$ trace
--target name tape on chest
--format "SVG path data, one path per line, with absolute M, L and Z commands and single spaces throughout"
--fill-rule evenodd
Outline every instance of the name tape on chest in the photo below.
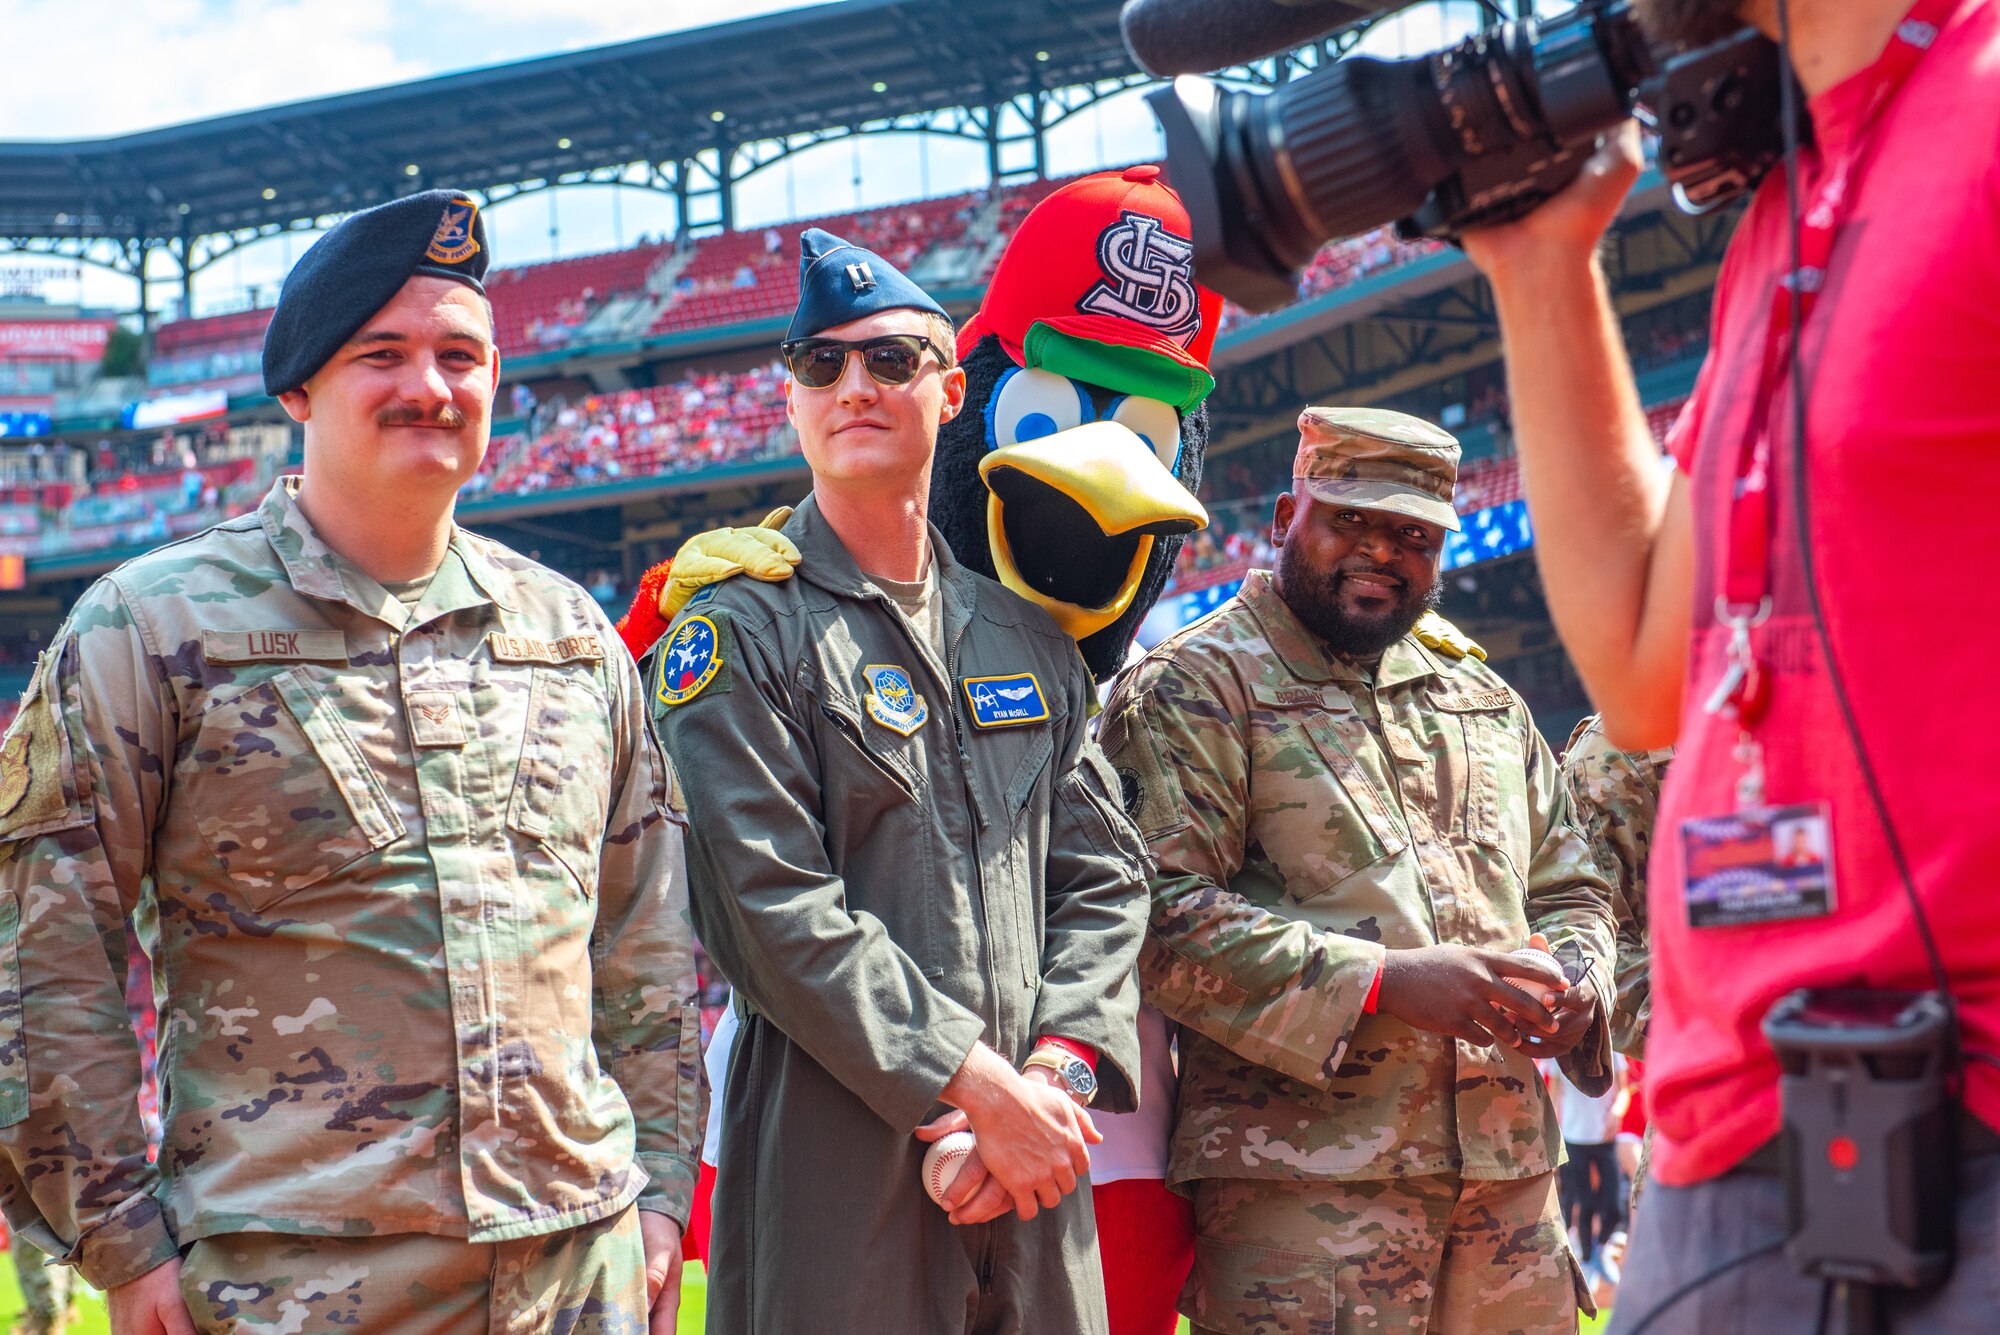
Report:
M 600 637 L 594 634 L 569 635 L 552 640 L 510 635 L 495 631 L 488 636 L 489 650 L 494 661 L 509 663 L 530 663 L 553 666 L 576 662 L 600 662 L 605 657 Z
M 348 655 L 344 634 L 338 630 L 274 629 L 270 630 L 230 631 L 206 630 L 202 632 L 203 657 L 208 663 L 223 664 L 274 661 L 318 661 L 347 662 Z
M 1018 673 L 964 678 L 962 683 L 975 727 L 986 728 L 1015 726 L 1044 721 L 1050 716 L 1039 681 L 1031 672 Z
M 1433 705 L 1442 711 L 1458 713 L 1487 712 L 1512 708 L 1514 698 L 1510 690 L 1504 689 L 1476 692 L 1448 692 L 1434 691 L 1429 695 Z

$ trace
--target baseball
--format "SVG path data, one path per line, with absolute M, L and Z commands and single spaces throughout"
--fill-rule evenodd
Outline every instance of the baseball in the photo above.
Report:
M 1560 974 L 1567 974 L 1561 963 L 1551 952 L 1531 947 L 1524 947 L 1510 952 L 1517 957 L 1545 964 Z
M 929 1146 L 922 1160 L 922 1180 L 929 1197 L 942 1208 L 945 1194 L 955 1180 L 965 1160 L 977 1144 L 974 1135 L 968 1131 L 958 1131 L 944 1136 Z

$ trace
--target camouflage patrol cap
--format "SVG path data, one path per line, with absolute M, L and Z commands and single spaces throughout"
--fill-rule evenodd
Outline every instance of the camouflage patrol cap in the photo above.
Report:
M 1460 454 L 1457 439 L 1438 427 L 1409 415 L 1381 409 L 1310 407 L 1299 418 L 1300 440 L 1293 476 L 1316 500 L 1409 516 L 1456 531 L 1460 526 L 1452 501 Z

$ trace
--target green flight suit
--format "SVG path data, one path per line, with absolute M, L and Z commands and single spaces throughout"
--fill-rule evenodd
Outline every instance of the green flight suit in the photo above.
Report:
M 657 647 L 646 674 L 663 745 L 688 776 L 690 892 L 698 935 L 735 990 L 745 1018 L 717 1115 L 726 1118 L 715 1196 L 707 1328 L 731 1335 L 866 1330 L 872 1335 L 1100 1331 L 1106 1322 L 1088 1185 L 1034 1219 L 955 1228 L 922 1191 L 916 1127 L 945 1111 L 937 1097 L 979 1039 L 1018 1064 L 1041 1035 L 1065 1036 L 1097 1048 L 1100 1110 L 1136 1106 L 1136 959 L 1146 919 L 1145 849 L 1115 800 L 1116 780 L 1085 728 L 1092 687 L 1072 641 L 1040 610 L 960 566 L 932 529 L 946 652 L 941 663 L 864 575 L 809 498 L 784 527 L 804 558 L 789 582 L 732 581 L 697 596 Z

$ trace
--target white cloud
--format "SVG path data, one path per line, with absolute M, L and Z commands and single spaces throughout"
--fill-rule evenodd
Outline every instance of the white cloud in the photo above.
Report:
M 186 0 L 0 0 L 0 20 L 12 57 L 0 86 L 0 135 L 24 138 L 69 138 L 106 134 L 421 76 L 421 65 L 397 57 L 387 37 L 393 17 L 392 0 L 239 0 L 225 7 Z
M 801 0 L 565 0 L 282 0 L 0 0 L 0 27 L 10 59 L 0 87 L 0 138 L 74 138 L 116 133 L 402 81 L 477 65 L 499 63 L 795 7 Z

